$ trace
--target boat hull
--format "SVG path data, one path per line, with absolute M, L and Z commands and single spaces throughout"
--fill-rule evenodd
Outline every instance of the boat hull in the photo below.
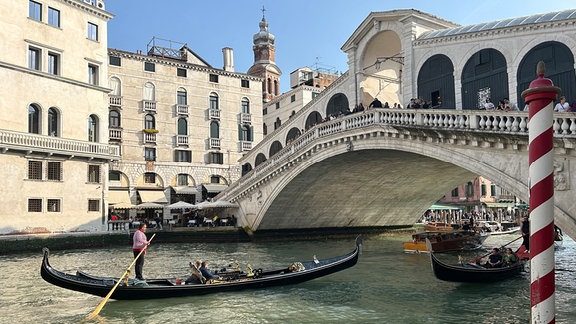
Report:
M 322 277 L 354 266 L 358 261 L 360 250 L 361 241 L 358 237 L 355 250 L 345 255 L 325 260 L 301 262 L 303 268 L 298 271 L 293 271 L 288 268 L 269 271 L 263 271 L 257 276 L 249 276 L 245 275 L 230 279 L 207 284 L 176 284 L 176 278 L 146 279 L 147 285 L 139 285 L 133 279 L 129 279 L 126 286 L 124 280 L 118 286 L 110 298 L 120 300 L 127 300 L 148 299 L 181 297 L 242 290 L 296 284 Z M 120 278 L 94 276 L 79 272 L 75 274 L 68 274 L 55 269 L 50 266 L 48 249 L 44 249 L 44 255 L 41 267 L 41 275 L 44 280 L 59 287 L 71 290 L 103 297 L 109 293 Z
M 412 236 L 413 240 L 409 242 L 404 242 L 403 246 L 406 253 L 425 253 L 429 252 L 426 243 L 427 237 L 431 242 L 433 251 L 438 252 L 443 252 L 463 250 L 471 250 L 480 248 L 489 235 L 474 232 L 460 231 L 455 231 L 449 232 L 442 231 L 438 232 L 429 232 L 417 233 Z
M 432 251 L 430 254 L 432 269 L 436 278 L 444 281 L 468 283 L 480 283 L 495 282 L 515 277 L 524 271 L 524 265 L 521 261 L 511 266 L 498 268 L 485 268 L 479 265 L 473 264 L 466 264 L 450 265 L 439 260 Z

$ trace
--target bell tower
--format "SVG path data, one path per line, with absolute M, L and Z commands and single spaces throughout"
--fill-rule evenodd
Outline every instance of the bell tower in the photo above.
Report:
M 265 9 L 263 6 L 262 10 L 263 14 L 262 19 L 259 24 L 260 30 L 258 33 L 253 36 L 253 41 L 254 63 L 249 69 L 247 74 L 259 77 L 264 78 L 262 86 L 262 98 L 264 103 L 269 101 L 280 94 L 280 77 L 282 73 L 281 71 L 275 62 L 275 36 L 268 31 L 268 23 L 265 18 Z

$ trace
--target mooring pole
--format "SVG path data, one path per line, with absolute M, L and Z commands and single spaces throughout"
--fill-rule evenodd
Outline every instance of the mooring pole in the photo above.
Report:
M 560 88 L 554 86 L 550 79 L 544 78 L 545 68 L 544 62 L 540 61 L 537 66 L 537 78 L 531 82 L 529 88 L 521 93 L 529 108 L 529 175 L 530 197 L 529 201 L 530 211 L 530 242 L 531 294 L 531 323 L 555 323 L 555 270 L 554 247 L 554 206 L 553 163 L 553 105 Z

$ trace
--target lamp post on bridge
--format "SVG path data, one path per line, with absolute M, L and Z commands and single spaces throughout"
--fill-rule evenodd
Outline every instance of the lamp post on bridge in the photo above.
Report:
M 540 61 L 537 66 L 537 78 L 531 82 L 529 88 L 522 92 L 522 96 L 529 106 L 529 180 L 530 192 L 529 205 L 531 210 L 530 215 L 530 246 L 531 290 L 531 323 L 555 323 L 555 295 L 554 223 L 553 144 L 553 103 L 561 89 L 554 86 L 550 79 L 544 78 L 545 68 L 544 62 Z

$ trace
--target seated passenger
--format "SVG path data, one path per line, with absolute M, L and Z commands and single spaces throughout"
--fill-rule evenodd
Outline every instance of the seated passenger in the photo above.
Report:
M 517 256 L 514 254 L 511 248 L 507 248 L 504 255 L 503 254 L 502 261 L 504 266 L 510 266 L 517 262 L 518 260 Z
M 502 256 L 498 248 L 494 248 L 489 256 L 489 258 L 485 265 L 486 268 L 497 268 L 502 266 Z
M 195 260 L 194 264 L 190 263 L 192 275 L 185 280 L 185 284 L 200 284 L 205 283 L 206 279 L 203 276 L 200 270 L 201 264 L 203 263 L 199 260 Z
M 219 276 L 214 274 L 208 269 L 206 260 L 205 262 L 204 260 L 202 263 L 201 261 L 201 266 L 199 269 L 203 277 L 207 279 L 205 280 L 216 279 L 220 279 L 220 277 Z

